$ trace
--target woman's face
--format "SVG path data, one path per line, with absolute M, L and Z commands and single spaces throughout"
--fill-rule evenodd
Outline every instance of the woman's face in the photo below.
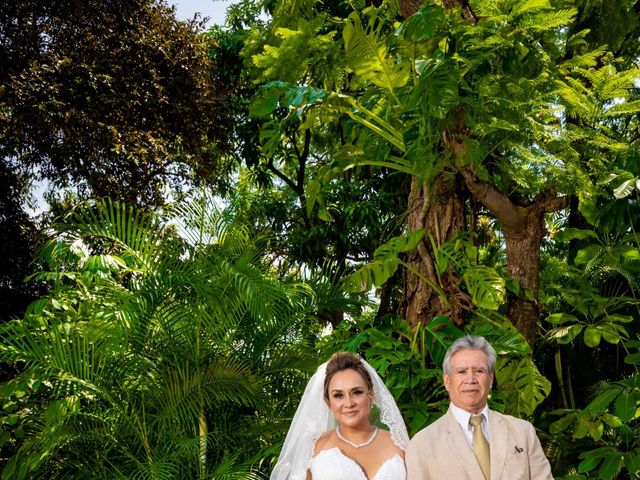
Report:
M 373 402 L 373 393 L 360 373 L 352 369 L 347 369 L 335 373 L 331 379 L 329 385 L 329 407 L 340 426 L 356 428 L 369 424 L 368 416 Z

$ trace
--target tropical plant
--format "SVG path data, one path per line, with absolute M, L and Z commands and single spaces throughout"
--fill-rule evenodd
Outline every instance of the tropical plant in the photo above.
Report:
M 39 180 L 48 180 L 53 188 L 71 187 L 84 196 L 109 196 L 131 202 L 158 205 L 164 204 L 165 187 L 178 194 L 184 183 L 215 179 L 217 175 L 215 147 L 223 149 L 227 141 L 221 126 L 227 123 L 228 110 L 223 95 L 218 96 L 209 77 L 206 38 L 199 35 L 203 23 L 196 21 L 180 22 L 175 17 L 175 10 L 161 0 L 131 0 L 111 4 L 89 1 L 78 4 L 64 0 L 53 0 L 45 4 L 28 0 L 20 0 L 7 5 L 0 21 L 4 67 L 0 73 L 0 104 L 4 113 L 0 121 L 0 158 L 17 173 L 28 172 Z
M 259 452 L 270 447 L 276 430 L 269 420 L 287 412 L 288 394 L 298 390 L 297 376 L 316 363 L 314 357 L 308 358 L 305 336 L 314 338 L 314 331 L 306 327 L 314 296 L 308 288 L 271 278 L 256 240 L 243 228 L 227 221 L 211 202 L 197 202 L 173 210 L 176 220 L 169 222 L 118 203 L 98 201 L 81 204 L 53 226 L 51 238 L 41 253 L 49 269 L 35 273 L 32 278 L 51 283 L 50 293 L 32 303 L 24 317 L 3 326 L 0 359 L 18 368 L 19 374 L 2 386 L 4 451 L 11 457 L 3 469 L 2 478 L 255 478 Z
M 499 353 L 495 374 L 497 388 L 492 393 L 490 400 L 492 408 L 522 417 L 531 416 L 536 408 L 549 395 L 550 383 L 539 371 L 532 359 L 532 352 L 524 337 L 506 322 L 500 323 L 476 323 L 466 332 L 458 328 L 446 317 L 437 317 L 427 324 L 413 329 L 401 318 L 388 316 L 376 320 L 366 315 L 353 322 L 345 321 L 317 344 L 320 350 L 327 353 L 339 350 L 348 350 L 363 354 L 369 363 L 377 370 L 396 399 L 411 435 L 428 425 L 447 411 L 449 399 L 442 382 L 442 364 L 447 348 L 458 338 L 467 333 L 482 335 L 489 340 Z

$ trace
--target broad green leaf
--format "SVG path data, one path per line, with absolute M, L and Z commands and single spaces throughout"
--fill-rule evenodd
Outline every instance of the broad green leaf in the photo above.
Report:
M 321 195 L 321 183 L 314 179 L 308 181 L 305 189 L 306 203 L 306 212 L 308 217 L 311 217 L 312 212 L 315 205 Z
M 584 327 L 580 324 L 574 324 L 567 326 L 563 326 L 555 328 L 548 332 L 549 338 L 554 339 L 557 343 L 562 344 L 568 344 L 572 342 L 582 331 Z
M 367 27 L 363 25 L 359 12 L 354 12 L 349 17 L 343 30 L 343 35 L 345 47 L 345 54 L 349 65 L 355 73 L 367 81 L 385 89 L 393 95 L 399 89 L 405 85 L 409 78 L 409 64 L 405 62 L 397 63 L 394 57 L 389 51 L 387 40 L 382 33 L 383 22 L 372 16 L 369 17 Z
M 590 412 L 598 414 L 606 411 L 611 403 L 617 398 L 621 391 L 617 388 L 608 388 L 608 389 L 599 394 L 594 400 L 589 403 L 585 409 L 585 412 Z
M 600 343 L 602 334 L 600 330 L 596 327 L 592 326 L 587 326 L 584 331 L 584 344 L 592 348 L 597 347 Z
M 629 392 L 623 391 L 618 397 L 615 402 L 615 412 L 622 422 L 627 422 L 634 418 L 635 413 L 636 409 L 636 397 L 633 393 Z
M 249 113 L 251 117 L 265 117 L 271 113 L 277 108 L 279 101 L 279 92 L 272 91 L 268 93 L 263 92 L 261 96 L 254 98 L 249 107 Z
M 568 429 L 575 421 L 577 416 L 576 413 L 572 412 L 557 420 L 550 425 L 550 432 L 554 434 L 562 432 Z
M 391 258 L 383 260 L 375 260 L 357 270 L 343 279 L 345 290 L 353 292 L 365 292 L 369 290 L 374 286 L 381 286 L 395 273 L 400 263 L 399 259 L 395 258 Z
M 636 365 L 640 364 L 640 352 L 636 352 L 628 355 L 625 357 L 624 362 L 625 364 Z
M 563 312 L 559 313 L 552 314 L 546 317 L 544 320 L 554 325 L 560 325 L 570 321 L 573 322 L 577 322 L 578 318 L 576 316 L 566 313 Z
M 589 246 L 578 251 L 574 261 L 576 265 L 582 265 L 589 262 L 598 256 L 602 252 L 602 248 L 598 245 L 589 245 Z
M 626 332 L 624 331 L 623 327 L 615 325 L 609 324 L 601 324 L 594 327 L 599 330 L 601 334 L 603 339 L 608 343 L 613 344 L 617 344 L 621 341 L 627 338 Z
M 616 450 L 612 450 L 610 454 L 604 458 L 602 463 L 598 471 L 600 479 L 608 480 L 616 477 L 620 471 L 622 466 L 624 463 L 623 459 L 622 452 Z
M 596 225 L 601 214 L 601 210 L 599 206 L 594 198 L 589 197 L 587 198 L 581 198 L 578 207 L 578 209 L 589 223 L 592 225 Z
M 634 261 L 640 261 L 640 250 L 630 245 L 626 245 L 615 249 L 612 253 L 616 255 L 619 254 L 627 260 Z
M 636 177 L 631 179 L 627 180 L 620 185 L 614 189 L 613 193 L 615 198 L 622 199 L 620 198 L 625 198 L 631 194 L 635 190 L 638 179 Z
M 614 428 L 620 428 L 623 424 L 623 423 L 619 417 L 615 415 L 607 413 L 606 413 L 598 417 L 608 426 Z
M 554 234 L 553 239 L 562 242 L 566 242 L 575 239 L 598 238 L 597 234 L 592 230 L 587 230 L 575 228 L 567 228 Z
M 584 438 L 589 435 L 592 429 L 592 422 L 587 419 L 583 416 L 579 416 L 574 430 L 572 434 L 573 438 L 580 439 Z
M 505 400 L 511 412 L 518 416 L 527 416 L 532 414 L 537 406 L 548 396 L 551 390 L 551 382 L 542 375 L 530 357 L 522 357 L 517 359 L 500 357 L 497 363 L 495 373 L 500 392 L 505 396 Z
M 408 252 L 416 248 L 425 235 L 425 229 L 418 229 L 420 230 L 413 231 L 407 234 L 393 238 L 376 249 L 374 253 L 374 260 L 388 260 L 396 257 L 401 253 Z
M 504 303 L 505 299 L 506 290 L 504 278 L 494 269 L 486 266 L 475 266 L 466 270 L 463 276 L 468 291 L 474 304 L 481 308 L 485 308 L 489 310 L 496 310 Z
M 582 473 L 586 473 L 591 471 L 600 463 L 601 459 L 596 457 L 592 457 L 584 460 L 579 463 L 578 468 L 578 472 Z
M 640 472 L 640 447 L 636 447 L 633 451 L 629 451 L 625 453 L 624 463 L 626 467 L 629 472 Z
M 396 33 L 397 35 L 401 35 L 405 40 L 412 42 L 423 42 L 434 37 L 437 33 L 437 29 L 442 27 L 445 21 L 445 10 L 441 5 L 427 4 L 423 4 L 423 7 L 401 24 Z

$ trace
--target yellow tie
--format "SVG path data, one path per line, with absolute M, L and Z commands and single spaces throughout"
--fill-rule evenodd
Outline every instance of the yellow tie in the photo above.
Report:
M 486 480 L 490 480 L 490 449 L 487 440 L 482 432 L 481 425 L 484 415 L 471 415 L 469 422 L 473 427 L 473 438 L 472 440 L 473 450 Z

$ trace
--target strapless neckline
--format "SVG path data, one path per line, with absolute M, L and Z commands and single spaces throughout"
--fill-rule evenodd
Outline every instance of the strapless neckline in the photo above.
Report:
M 312 458 L 311 465 L 312 475 L 315 480 L 318 473 L 321 478 L 319 480 L 334 478 L 353 480 L 406 480 L 406 470 L 404 465 L 404 461 L 400 455 L 396 454 L 382 462 L 373 476 L 369 479 L 360 465 L 355 460 L 343 453 L 341 449 L 337 447 L 333 447 L 321 451 Z M 327 476 L 325 467 L 329 466 L 333 474 L 338 466 L 337 463 L 342 463 L 342 467 L 348 467 L 344 464 L 345 460 L 351 468 L 342 469 L 343 476 Z M 328 463 L 323 464 L 324 460 Z

